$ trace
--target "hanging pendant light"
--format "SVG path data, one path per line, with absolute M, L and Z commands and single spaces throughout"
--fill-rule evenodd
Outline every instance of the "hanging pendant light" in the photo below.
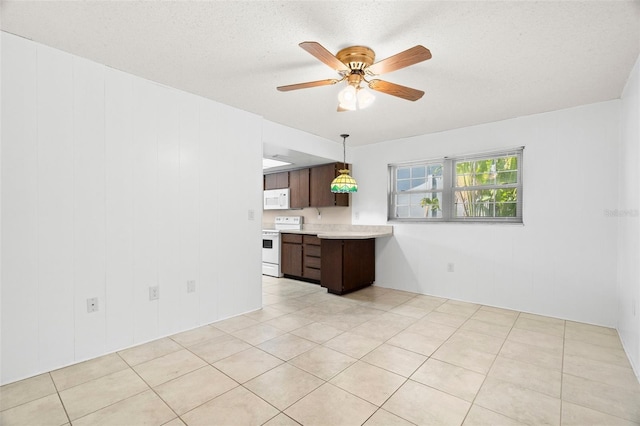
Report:
M 343 169 L 339 171 L 340 175 L 335 178 L 331 183 L 331 193 L 352 193 L 357 192 L 358 187 L 357 183 L 354 178 L 349 175 L 349 171 L 346 167 L 346 138 L 350 136 L 347 134 L 343 134 L 339 135 L 343 138 Z

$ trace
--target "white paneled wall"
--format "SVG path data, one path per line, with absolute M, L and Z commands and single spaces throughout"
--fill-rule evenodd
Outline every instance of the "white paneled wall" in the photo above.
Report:
M 134 289 L 133 266 L 134 262 L 133 251 L 133 208 L 134 192 L 132 183 L 134 170 L 133 147 L 133 90 L 135 77 L 106 67 L 105 72 L 105 227 L 105 309 L 98 312 L 105 317 L 105 337 L 106 351 L 110 352 L 134 344 Z
M 1 302 L 2 366 L 12 366 L 6 373 L 13 380 L 31 375 L 39 369 L 39 357 L 38 345 L 39 339 L 38 236 L 37 228 L 38 214 L 38 151 L 36 111 L 36 52 L 27 41 L 18 38 L 9 43 L 2 39 L 2 176 L 1 185 L 2 208 L 1 217 L 2 223 Z M 7 65 L 12 60 L 12 66 Z
M 260 251 L 262 118 L 151 82 L 2 32 L 2 281 L 1 296 L 2 366 L 0 384 L 16 380 L 261 307 Z M 98 297 L 99 312 L 87 313 L 86 298 Z M 149 286 L 160 286 L 160 299 L 149 302 Z M 196 280 L 196 292 L 187 294 L 186 282 Z M 233 186 L 220 187 L 220 179 L 228 177 Z M 247 218 L 249 209 L 256 213 L 253 222 Z
M 620 211 L 626 212 L 617 218 L 619 239 L 618 246 L 617 327 L 626 351 L 638 377 L 640 378 L 640 266 L 638 260 L 640 256 L 640 225 L 638 215 L 640 207 L 640 172 L 638 166 L 640 162 L 640 58 L 638 58 L 623 93 L 621 111 L 621 144 L 619 176 L 620 181 L 619 192 L 620 196 L 619 207 Z
M 220 175 L 218 169 L 221 165 L 220 159 L 223 154 L 222 149 L 211 143 L 218 136 L 214 117 L 221 117 L 223 106 L 212 104 L 207 104 L 202 106 L 200 113 L 199 151 L 198 156 L 202 165 L 210 165 L 206 167 L 201 167 L 199 171 L 200 193 L 200 214 L 209 214 L 208 220 L 201 220 L 199 233 L 201 237 L 199 247 L 200 281 L 213 282 L 219 283 L 220 268 L 224 266 L 219 260 L 230 242 L 221 243 L 224 230 L 216 225 L 220 220 L 220 209 L 216 209 L 224 190 L 216 184 Z M 199 316 L 213 320 L 219 317 L 218 308 L 219 304 L 215 297 L 217 293 L 222 298 L 226 298 L 227 294 L 231 289 L 225 288 L 206 287 L 201 295 L 205 301 L 198 306 Z
M 38 49 L 37 54 L 36 82 L 37 102 L 36 112 L 37 146 L 37 218 L 34 224 L 37 234 L 37 243 L 36 247 L 38 338 L 39 369 L 49 370 L 74 359 L 75 344 L 74 339 L 75 330 L 74 247 L 74 184 L 76 180 L 74 173 L 74 99 L 73 58 L 65 53 L 51 49 Z M 11 61 L 5 57 L 4 68 L 11 67 Z M 3 147 L 13 142 L 3 138 Z M 3 282 L 3 286 L 11 286 L 10 279 Z M 9 321 L 19 327 L 19 321 Z M 5 182 L 8 187 L 12 182 Z M 10 245 L 5 250 L 11 251 Z M 8 82 L 2 86 L 12 84 Z
M 86 298 L 97 297 L 106 308 L 105 287 L 106 235 L 105 223 L 106 217 L 105 174 L 105 112 L 104 67 L 89 61 L 73 58 L 73 139 L 73 149 L 72 162 L 68 167 L 73 173 L 74 183 L 71 189 L 73 193 L 72 225 L 73 231 L 73 279 L 74 291 L 75 357 L 84 359 L 97 356 L 105 352 L 105 323 L 104 308 L 93 315 L 87 315 Z

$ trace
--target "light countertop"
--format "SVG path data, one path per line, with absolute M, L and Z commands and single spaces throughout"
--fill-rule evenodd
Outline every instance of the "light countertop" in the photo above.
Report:
M 280 232 L 285 233 L 315 235 L 322 239 L 365 239 L 389 237 L 393 235 L 393 226 L 376 226 L 354 225 L 304 225 L 302 230 L 284 230 Z

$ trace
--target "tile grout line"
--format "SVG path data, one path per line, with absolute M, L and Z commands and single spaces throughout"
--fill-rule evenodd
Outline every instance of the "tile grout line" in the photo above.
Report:
M 166 402 L 144 378 L 136 371 L 134 367 L 129 365 L 124 359 L 118 352 L 118 356 L 129 366 L 129 369 L 133 371 L 145 384 L 148 388 L 147 390 L 150 390 L 175 414 L 178 419 L 180 417 L 171 406 Z M 137 396 L 147 391 L 145 390 L 135 395 L 130 396 L 122 401 Z M 157 359 L 161 357 L 157 357 L 153 359 Z M 179 351 L 174 351 L 177 352 Z M 175 352 L 170 352 L 173 353 Z M 144 363 L 139 363 L 142 364 Z M 102 407 L 105 408 L 107 407 Z
M 487 372 L 484 376 L 484 378 L 475 395 L 471 402 L 469 409 L 462 422 L 463 424 L 475 404 L 478 396 L 485 384 L 487 380 L 495 362 L 499 355 L 513 329 L 514 329 L 521 312 L 518 312 L 510 328 L 499 349 L 487 371 Z M 506 415 L 484 407 L 478 405 L 478 406 L 489 410 L 493 412 L 508 418 L 512 418 Z M 518 421 L 518 419 L 512 419 Z
M 392 398 L 407 382 L 412 381 L 417 383 L 431 388 L 441 392 L 446 393 L 438 389 L 432 388 L 431 386 L 425 385 L 421 383 L 411 379 L 411 376 L 424 365 L 425 365 L 428 360 L 431 359 L 431 355 L 437 351 L 440 347 L 446 343 L 446 342 L 455 332 L 435 349 L 435 350 L 430 353 L 432 354 L 428 356 L 423 354 L 399 347 L 398 348 L 406 350 L 410 352 L 418 354 L 427 357 L 409 376 L 406 377 L 399 375 L 405 379 L 403 383 L 395 390 L 391 394 L 382 404 L 377 407 L 377 408 L 365 422 L 369 420 L 375 413 L 382 409 L 382 406 Z M 400 333 L 427 316 L 432 312 L 436 311 L 436 309 L 446 303 L 446 302 L 451 299 L 447 299 L 439 305 L 430 311 L 425 315 L 410 325 L 401 330 L 388 339 L 383 342 L 382 344 L 370 351 L 358 360 L 368 364 L 366 360 L 365 362 L 362 358 L 368 354 L 396 336 Z M 390 412 L 392 414 L 408 422 L 413 424 L 414 423 L 396 413 Z M 394 374 L 398 374 L 385 369 L 383 370 L 388 371 Z M 350 393 L 352 393 L 344 389 L 342 389 Z M 351 394 L 357 397 L 357 395 Z M 389 344 L 390 345 L 396 347 L 396 346 Z M 459 327 L 456 329 L 459 330 Z M 468 321 L 468 319 L 464 322 Z M 414 298 L 410 299 L 411 300 Z
M 69 424 L 71 424 L 71 420 L 66 406 L 63 401 L 57 386 L 51 374 L 51 371 L 47 373 L 50 379 L 54 386 L 56 393 L 64 411 L 67 418 Z
M 333 379 L 359 361 L 363 362 L 369 365 L 373 365 L 362 360 L 365 356 L 381 346 L 381 345 L 385 344 L 388 340 L 392 338 L 393 336 L 383 341 L 377 346 L 369 351 L 359 358 L 357 358 L 355 362 L 351 364 L 342 370 L 336 373 L 327 380 L 320 378 L 314 374 L 301 369 L 292 364 L 288 364 L 290 360 L 282 360 L 287 364 L 293 367 L 312 375 L 312 376 L 317 377 L 324 382 L 309 392 L 299 398 L 285 409 L 289 408 L 294 405 L 301 400 L 306 397 L 319 388 L 324 385 L 329 384 L 338 388 L 361 400 L 371 404 L 377 406 L 376 410 L 365 420 L 365 422 L 379 410 L 380 410 L 382 406 L 393 394 L 388 398 L 379 406 L 356 395 L 351 392 L 336 385 L 329 381 Z M 317 345 L 320 346 L 325 347 L 329 349 L 336 350 L 331 348 L 323 345 L 327 342 L 349 331 L 350 330 L 344 330 L 344 331 L 323 343 Z M 358 303 L 356 307 L 367 307 L 370 309 L 374 309 L 379 310 L 381 309 L 373 308 L 367 306 L 363 303 Z M 310 348 L 310 349 L 300 354 L 296 355 L 293 359 L 297 357 L 314 349 L 315 348 Z M 314 323 L 319 324 L 329 325 L 323 323 L 320 321 L 313 321 L 310 325 Z M 290 331 L 286 333 L 291 335 L 291 331 L 294 331 L 305 326 L 303 326 L 302 326 Z M 357 326 L 357 327 L 368 322 L 372 320 L 372 319 L 365 321 Z M 396 333 L 394 336 L 399 333 L 406 329 L 409 325 Z M 288 417 L 284 410 L 281 410 L 280 413 Z M 348 306 L 346 309 L 339 312 L 341 313 L 346 311 L 350 308 Z M 409 379 L 405 377 L 405 380 L 401 386 L 398 389 Z M 351 355 L 346 354 L 342 353 L 344 352 L 336 351 L 343 354 L 349 356 Z M 388 311 L 380 310 L 385 313 L 390 312 Z M 387 372 L 389 370 L 383 369 Z M 260 374 L 266 374 L 267 372 Z M 317 343 L 315 342 L 312 341 L 312 343 Z M 373 366 L 379 368 L 381 367 Z M 397 373 L 389 372 L 395 374 Z M 244 387 L 244 383 L 242 386 Z M 247 390 L 251 391 L 250 389 Z M 298 311 L 293 311 L 296 312 Z M 299 337 L 301 336 L 296 336 Z M 305 337 L 300 337 L 303 338 Z M 274 339 L 269 339 L 272 340 Z M 309 339 L 304 339 L 307 340 Z M 278 367 L 273 367 L 276 368 Z

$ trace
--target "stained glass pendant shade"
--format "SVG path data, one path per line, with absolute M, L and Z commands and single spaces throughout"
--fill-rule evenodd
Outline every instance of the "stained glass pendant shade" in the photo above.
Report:
M 331 193 L 352 193 L 357 192 L 358 188 L 357 181 L 349 175 L 349 171 L 346 167 L 346 138 L 350 135 L 346 134 L 339 135 L 343 138 L 343 160 L 344 169 L 340 170 L 339 169 L 340 175 L 335 178 L 331 183 Z

